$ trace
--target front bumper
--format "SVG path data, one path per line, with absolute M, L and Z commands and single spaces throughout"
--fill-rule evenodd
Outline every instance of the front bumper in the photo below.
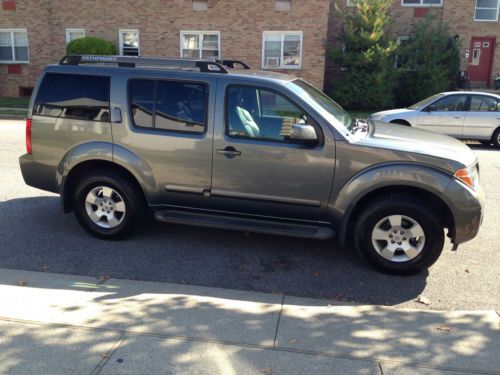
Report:
M 456 245 L 472 240 L 478 233 L 483 220 L 485 199 L 484 192 L 480 186 L 475 190 L 473 190 L 457 180 L 453 179 L 443 194 L 447 199 L 454 221 L 454 230 L 452 236 L 452 242 Z

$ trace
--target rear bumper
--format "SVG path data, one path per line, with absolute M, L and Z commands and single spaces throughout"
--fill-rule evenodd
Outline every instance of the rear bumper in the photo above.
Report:
M 473 239 L 478 233 L 483 220 L 485 199 L 483 190 L 479 187 L 475 190 L 471 189 L 455 179 L 453 179 L 445 191 L 444 195 L 450 199 L 450 204 L 449 206 L 453 216 L 455 228 L 452 238 L 452 242 L 457 245 Z
M 51 192 L 58 193 L 55 171 L 54 167 L 49 166 L 36 162 L 31 154 L 24 154 L 19 159 L 20 167 L 23 178 L 26 184 L 33 187 Z

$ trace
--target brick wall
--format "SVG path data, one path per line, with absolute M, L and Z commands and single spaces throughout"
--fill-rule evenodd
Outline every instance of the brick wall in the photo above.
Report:
M 176 57 L 180 55 L 180 30 L 192 30 L 221 31 L 221 57 L 240 59 L 247 62 L 253 67 L 260 68 L 262 51 L 262 31 L 267 30 L 304 31 L 302 69 L 298 71 L 287 71 L 303 77 L 319 87 L 323 87 L 325 59 L 325 50 L 328 16 L 329 0 L 293 1 L 291 12 L 276 12 L 274 0 L 209 0 L 207 11 L 193 11 L 192 0 L 16 0 L 16 11 L 0 10 L 1 28 L 18 27 L 28 28 L 30 64 L 22 66 L 22 74 L 7 74 L 7 66 L 0 65 L 0 95 L 17 95 L 19 86 L 32 86 L 44 65 L 57 62 L 65 53 L 65 28 L 84 28 L 87 36 L 98 36 L 118 44 L 118 29 L 139 29 L 141 55 Z

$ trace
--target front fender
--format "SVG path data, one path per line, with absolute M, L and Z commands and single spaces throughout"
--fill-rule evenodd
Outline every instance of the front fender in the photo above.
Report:
M 431 166 L 413 163 L 384 163 L 366 169 L 359 172 L 340 187 L 336 187 L 337 194 L 332 194 L 332 198 L 328 205 L 327 214 L 334 226 L 338 235 L 339 242 L 343 245 L 345 244 L 349 221 L 354 209 L 363 197 L 377 190 L 387 188 L 409 187 L 418 188 L 426 191 L 440 198 L 450 208 L 450 202 L 444 193 L 448 186 L 452 182 L 452 177 L 445 172 Z

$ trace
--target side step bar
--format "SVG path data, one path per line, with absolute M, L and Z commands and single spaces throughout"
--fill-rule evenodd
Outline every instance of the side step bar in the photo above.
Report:
M 267 234 L 305 238 L 322 239 L 329 239 L 335 236 L 334 230 L 327 227 L 310 225 L 286 223 L 280 222 L 218 215 L 202 213 L 195 213 L 176 210 L 163 210 L 155 212 L 155 217 L 158 221 L 177 224 L 185 224 L 213 228 L 237 231 L 244 231 Z

